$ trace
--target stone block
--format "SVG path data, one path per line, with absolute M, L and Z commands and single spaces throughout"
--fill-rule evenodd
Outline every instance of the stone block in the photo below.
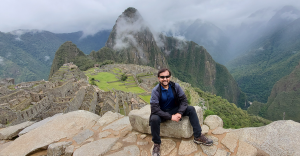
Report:
M 118 131 L 121 130 L 126 127 L 130 125 L 129 118 L 130 117 L 124 117 L 108 125 L 101 130 L 104 131 L 110 129 L 114 131 Z
M 206 117 L 204 121 L 204 124 L 208 126 L 209 126 L 210 129 L 216 129 L 218 127 L 223 127 L 223 121 L 219 116 L 215 115 L 210 115 Z
M 173 140 L 169 139 L 161 139 L 161 144 L 160 149 L 161 149 L 160 153 L 161 151 L 161 156 L 165 156 L 169 155 L 172 150 L 176 147 L 176 144 Z M 152 154 L 152 153 L 154 145 L 153 145 L 151 149 L 150 150 L 151 156 Z
M 129 135 L 124 139 L 122 140 L 125 142 L 127 142 L 132 143 L 137 141 L 137 137 L 136 134 L 132 133 L 131 134 L 127 134 Z
M 70 146 L 73 143 L 71 142 L 57 142 L 59 143 L 54 143 L 49 145 L 47 151 L 47 156 L 60 156 L 65 154 L 65 151 L 66 147 Z
M 200 146 L 203 152 L 208 156 L 214 156 L 218 148 L 216 147 L 218 146 L 211 145 L 213 146 L 208 146 L 201 144 Z
M 76 141 L 77 144 L 80 144 L 89 138 L 94 134 L 94 132 L 88 129 L 86 130 L 85 130 L 81 132 L 77 135 L 73 137 L 73 140 Z
M 112 150 L 116 150 L 120 149 L 123 145 L 122 143 L 118 142 L 110 149 Z
M 207 125 L 203 125 L 201 126 L 202 132 L 200 133 L 204 134 L 207 134 L 209 130 L 209 127 Z
M 132 146 L 123 147 L 125 148 L 121 151 L 108 155 L 109 156 L 140 156 L 140 152 L 139 148 L 135 145 L 130 145 Z
M 257 149 L 251 145 L 245 142 L 240 140 L 239 142 L 239 146 L 238 148 L 237 155 L 235 156 L 256 156 L 257 154 Z
M 225 129 L 222 127 L 217 127 L 213 132 L 212 130 L 212 134 L 217 134 L 217 135 L 230 132 L 232 130 L 230 129 Z
M 105 138 L 111 134 L 111 132 L 105 131 L 104 132 L 100 132 L 98 135 L 98 137 L 99 139 L 104 138 Z
M 229 156 L 230 154 L 230 153 L 222 149 L 217 149 L 217 150 L 214 156 Z
M 73 156 L 94 156 L 99 155 L 99 156 L 103 155 L 111 149 L 118 139 L 119 138 L 104 138 L 106 139 L 101 139 L 84 145 L 79 148 L 74 152 Z M 100 147 L 102 148 L 99 148 Z
M 196 151 L 197 151 L 197 144 L 194 143 L 193 140 L 186 141 L 182 140 L 179 147 L 178 151 L 178 155 L 188 155 Z
M 190 138 L 193 134 L 193 130 L 188 117 L 186 116 L 184 117 L 183 117 L 181 121 L 177 122 L 173 121 L 168 121 L 161 123 L 160 137 L 161 136 L 171 137 L 180 138 Z M 129 118 L 132 128 L 138 132 L 151 134 L 151 132 L 149 124 L 149 119 L 151 111 L 150 105 L 145 106 L 139 110 L 132 110 L 129 114 Z M 201 121 L 203 121 L 203 115 L 201 107 L 195 106 L 196 111 L 199 119 L 200 124 L 202 124 Z
M 235 148 L 236 148 L 238 140 L 238 136 L 233 133 L 227 133 L 225 137 L 222 139 L 221 143 L 227 147 L 230 151 L 230 152 L 234 152 Z
M 63 156 L 72 156 L 73 154 L 73 152 L 75 148 L 72 144 L 71 146 L 68 146 L 65 150 L 65 155 Z

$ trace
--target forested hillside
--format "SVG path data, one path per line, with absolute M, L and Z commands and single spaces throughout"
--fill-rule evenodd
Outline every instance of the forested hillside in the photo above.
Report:
M 32 30 L 18 30 L 8 33 L 4 33 L 0 32 L 0 60 L 1 64 L 0 69 L 0 78 L 14 78 L 16 83 L 39 80 L 43 79 L 47 80 L 50 68 L 56 51 L 60 45 L 67 41 L 71 41 L 83 50 L 84 53 L 89 54 L 93 50 L 98 50 L 104 46 L 107 39 L 109 35 L 110 31 L 107 30 L 101 31 L 92 36 L 82 37 L 83 32 L 68 33 L 60 34 L 53 33 L 48 31 Z
M 272 120 L 279 120 L 284 119 L 293 120 L 299 122 L 300 122 L 300 113 L 299 115 L 300 107 L 300 61 L 297 66 L 294 69 L 289 75 L 284 77 L 275 83 L 275 84 L 270 95 L 266 104 L 264 103 L 255 102 L 247 109 L 248 113 L 256 115 L 259 115 L 265 118 Z
M 298 19 L 293 22 L 272 34 L 272 35 L 263 37 L 252 45 L 251 51 L 227 64 L 228 69 L 232 75 L 238 83 L 242 90 L 242 91 L 246 93 L 250 101 L 257 101 L 261 102 L 266 103 L 268 98 L 275 83 L 283 77 L 291 73 L 300 60 L 300 28 L 300 19 Z

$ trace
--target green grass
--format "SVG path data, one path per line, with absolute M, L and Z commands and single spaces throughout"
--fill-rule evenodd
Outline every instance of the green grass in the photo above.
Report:
M 15 87 L 15 85 L 11 85 L 6 88 L 9 88 L 11 90 L 16 90 Z
M 124 82 L 120 82 L 108 83 L 106 82 L 117 81 L 120 79 L 117 79 L 115 75 L 111 73 L 107 72 L 101 72 L 96 75 L 85 74 L 90 78 L 88 79 L 94 78 L 95 80 L 99 80 L 100 82 L 95 81 L 96 85 L 101 89 L 105 91 L 108 91 L 113 89 L 114 88 L 115 90 L 119 90 L 127 92 L 138 93 L 143 93 L 146 91 L 138 87 L 134 87 L 126 88 L 127 86 L 121 84 L 124 84 Z
M 141 98 L 149 104 L 150 104 L 151 95 L 139 95 L 140 99 Z

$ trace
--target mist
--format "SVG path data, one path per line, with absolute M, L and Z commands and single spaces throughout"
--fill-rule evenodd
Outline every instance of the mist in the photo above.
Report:
M 162 33 L 166 35 L 176 37 L 185 40 L 192 40 L 199 44 L 204 46 L 217 62 L 224 64 L 238 55 L 253 41 L 273 30 L 278 29 L 281 23 L 290 22 L 299 18 L 299 14 L 295 11 L 279 12 L 284 6 L 292 6 L 299 10 L 300 4 L 298 0 L 288 0 L 282 1 L 266 0 L 262 1 L 256 0 L 247 0 L 243 1 L 235 0 L 190 0 L 186 1 L 174 0 L 167 0 L 163 1 L 153 0 L 149 1 L 127 0 L 103 0 L 99 1 L 93 0 L 88 0 L 84 1 L 78 0 L 69 1 L 65 0 L 48 0 L 44 1 L 32 0 L 23 1 L 19 0 L 2 0 L 0 7 L 0 21 L 1 19 L 0 31 L 5 33 L 9 32 L 16 35 L 16 40 L 21 41 L 20 36 L 25 32 L 30 32 L 49 31 L 55 33 L 67 33 L 83 31 L 82 38 L 96 33 L 102 30 L 111 30 L 115 23 L 117 18 L 121 15 L 123 11 L 129 7 L 133 7 L 137 9 L 149 27 L 152 31 L 159 47 L 163 45 L 159 41 L 158 34 Z M 192 34 L 193 28 L 201 30 L 198 39 L 187 35 L 188 30 Z M 127 45 L 122 43 L 122 34 L 115 48 L 126 47 Z M 217 52 L 222 50 L 223 53 L 229 54 L 225 60 L 218 59 L 217 56 L 225 57 Z M 197 20 L 201 21 L 202 26 L 190 27 Z M 133 25 L 134 30 L 138 30 L 143 25 Z M 121 27 L 117 30 L 130 29 L 129 27 Z M 136 41 L 132 40 L 133 45 Z M 133 37 L 128 36 L 129 39 Z

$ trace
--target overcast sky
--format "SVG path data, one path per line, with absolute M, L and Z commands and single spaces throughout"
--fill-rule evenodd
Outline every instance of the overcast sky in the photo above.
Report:
M 112 28 L 118 16 L 128 7 L 135 7 L 155 31 L 162 31 L 177 21 L 186 20 L 193 20 L 198 18 L 206 21 L 210 21 L 221 28 L 223 28 L 230 24 L 234 25 L 238 25 L 242 22 L 251 14 L 262 9 L 267 9 L 268 13 L 264 16 L 260 16 L 258 20 L 271 17 L 273 10 L 279 9 L 286 5 L 291 5 L 300 8 L 300 0 L 146 0 L 62 0 L 0 0 L 0 32 L 8 32 L 19 29 L 33 29 L 46 30 L 57 33 L 63 33 L 79 31 L 83 31 L 87 34 L 92 34 L 100 30 Z

